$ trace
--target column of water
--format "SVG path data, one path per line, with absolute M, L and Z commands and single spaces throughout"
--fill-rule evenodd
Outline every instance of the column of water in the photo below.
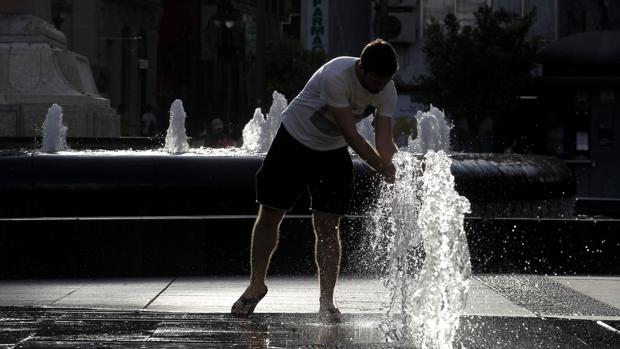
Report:
M 376 255 L 384 260 L 383 279 L 390 295 L 386 313 L 381 327 L 389 341 L 399 342 L 421 348 L 451 348 L 459 325 L 459 317 L 465 308 L 471 271 L 468 247 L 463 224 L 464 216 L 469 210 L 469 201 L 454 190 L 454 178 L 450 171 L 451 160 L 447 153 L 449 145 L 449 127 L 442 112 L 433 107 L 430 112 L 418 113 L 418 137 L 408 149 L 401 150 L 395 155 L 394 162 L 397 168 L 397 179 L 394 185 L 382 185 L 378 207 L 371 213 L 375 226 L 373 245 Z

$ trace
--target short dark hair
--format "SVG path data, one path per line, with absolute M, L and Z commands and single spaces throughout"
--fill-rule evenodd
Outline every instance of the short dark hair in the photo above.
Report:
M 392 45 L 383 39 L 378 38 L 368 43 L 361 52 L 361 64 L 366 72 L 373 72 L 380 76 L 385 77 L 392 76 L 398 68 L 398 62 L 396 53 Z

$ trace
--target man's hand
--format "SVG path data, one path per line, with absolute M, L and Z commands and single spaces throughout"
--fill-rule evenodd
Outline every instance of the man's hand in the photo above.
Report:
M 339 108 L 329 106 L 329 109 L 336 122 L 343 134 L 347 142 L 360 157 L 376 171 L 383 176 L 386 182 L 392 184 L 395 180 L 395 167 L 392 161 L 392 157 L 397 150 L 391 138 L 391 118 L 383 116 L 376 116 L 376 143 L 378 152 L 370 146 L 364 138 L 356 131 L 354 115 L 349 107 Z
M 393 163 L 390 161 L 391 162 L 384 163 L 382 170 L 383 170 L 381 174 L 382 174 L 386 183 L 390 184 L 394 184 L 395 181 L 396 169 Z

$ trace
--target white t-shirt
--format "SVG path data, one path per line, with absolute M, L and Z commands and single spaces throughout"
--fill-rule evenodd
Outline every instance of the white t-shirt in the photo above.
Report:
M 395 110 L 397 96 L 394 82 L 390 81 L 379 94 L 373 94 L 364 88 L 358 80 L 355 69 L 358 58 L 354 57 L 338 57 L 328 62 L 316 71 L 299 94 L 294 99 L 282 113 L 282 122 L 290 134 L 297 140 L 311 149 L 322 151 L 337 149 L 347 145 L 345 139 L 331 114 L 328 110 L 328 106 L 337 107 L 351 107 L 357 122 L 372 114 L 392 117 Z

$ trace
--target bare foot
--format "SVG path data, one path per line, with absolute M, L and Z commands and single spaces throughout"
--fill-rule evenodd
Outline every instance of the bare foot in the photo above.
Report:
M 231 315 L 236 316 L 242 317 L 247 316 L 253 313 L 256 306 L 264 297 L 267 293 L 268 290 L 266 285 L 256 287 L 252 287 L 251 284 L 240 297 L 233 305 L 231 309 Z
M 344 320 L 342 320 L 342 315 L 339 309 L 337 308 L 333 305 L 329 306 L 321 306 L 319 310 L 319 317 L 324 321 L 332 323 L 340 323 Z

